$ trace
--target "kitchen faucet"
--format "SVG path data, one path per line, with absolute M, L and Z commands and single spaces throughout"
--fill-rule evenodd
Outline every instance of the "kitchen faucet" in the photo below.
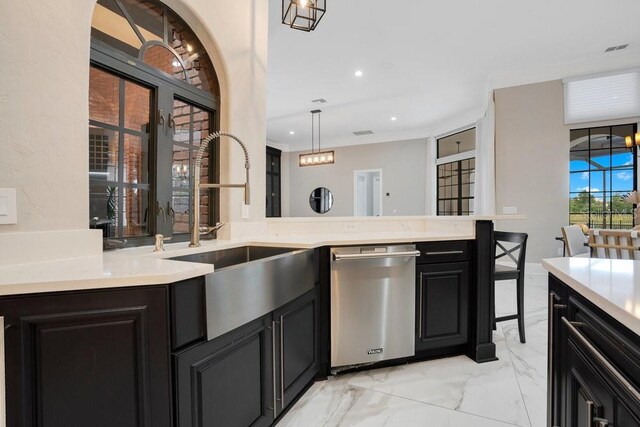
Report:
M 250 167 L 248 151 L 244 143 L 237 137 L 229 133 L 221 131 L 217 131 L 209 135 L 202 141 L 197 153 L 195 162 L 193 200 L 192 210 L 194 218 L 191 230 L 191 238 L 189 247 L 200 247 L 200 188 L 244 188 L 244 203 L 248 206 L 250 201 L 249 192 L 249 173 Z M 222 184 L 200 183 L 200 175 L 202 159 L 205 151 L 212 140 L 221 136 L 226 136 L 238 142 L 243 150 L 245 159 L 246 180 L 244 184 Z M 215 231 L 223 225 L 218 224 L 213 230 L 204 230 L 207 232 Z

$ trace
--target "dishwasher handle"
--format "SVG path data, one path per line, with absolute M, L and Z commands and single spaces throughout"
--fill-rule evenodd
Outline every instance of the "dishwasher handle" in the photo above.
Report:
M 370 259 L 390 258 L 411 257 L 416 257 L 420 256 L 420 251 L 415 250 L 413 251 L 389 252 L 370 252 L 366 253 L 344 254 L 333 254 L 333 260 L 336 261 L 347 260 Z

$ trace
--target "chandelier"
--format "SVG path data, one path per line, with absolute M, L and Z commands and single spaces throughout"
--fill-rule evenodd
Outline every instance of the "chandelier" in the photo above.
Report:
M 321 110 L 311 110 L 312 118 L 312 150 L 308 153 L 299 154 L 299 167 L 308 166 L 313 166 L 331 164 L 335 163 L 335 154 L 333 150 L 321 152 L 320 133 L 320 116 Z M 316 153 L 314 144 L 316 115 L 317 115 L 318 131 L 318 150 Z
M 324 15 L 326 8 L 326 0 L 282 0 L 282 23 L 289 26 L 291 28 L 308 32 L 313 31 Z

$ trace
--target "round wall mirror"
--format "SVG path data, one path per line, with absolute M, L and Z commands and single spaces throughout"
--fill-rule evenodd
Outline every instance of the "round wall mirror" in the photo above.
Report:
M 309 203 L 312 210 L 319 214 L 323 214 L 329 211 L 332 207 L 334 200 L 334 198 L 330 190 L 324 187 L 320 187 L 313 190 L 310 195 L 309 199 Z

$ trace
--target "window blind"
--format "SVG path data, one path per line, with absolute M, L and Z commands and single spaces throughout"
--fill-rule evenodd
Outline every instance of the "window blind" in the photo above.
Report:
M 620 73 L 575 79 L 564 80 L 564 92 L 565 124 L 569 124 L 640 116 L 640 69 Z

